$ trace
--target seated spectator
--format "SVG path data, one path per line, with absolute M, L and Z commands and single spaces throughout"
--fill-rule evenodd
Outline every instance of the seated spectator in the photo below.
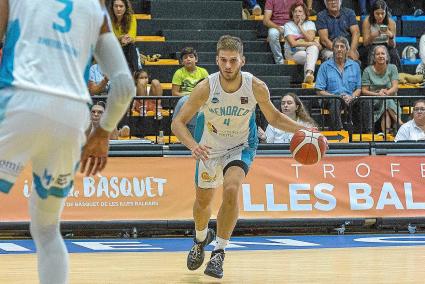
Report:
M 283 64 L 284 62 L 281 45 L 280 43 L 280 39 L 284 34 L 284 26 L 290 19 L 289 13 L 291 5 L 292 5 L 300 0 L 267 0 L 265 5 L 263 23 L 268 29 L 268 41 L 276 64 Z
M 176 105 L 175 105 L 172 119 L 174 120 L 174 119 L 180 111 L 183 106 L 188 99 L 189 99 L 189 95 L 185 95 L 179 99 Z M 193 137 L 195 132 L 197 118 L 197 114 L 195 114 L 192 118 L 186 125 L 190 132 Z
M 317 17 L 316 26 L 320 38 L 320 42 L 324 48 L 321 53 L 321 58 L 324 60 L 331 58 L 334 54 L 332 45 L 332 41 L 337 37 L 345 37 L 351 43 L 351 47 L 347 54 L 350 59 L 357 60 L 359 59 L 359 54 L 357 50 L 360 33 L 355 14 L 353 10 L 346 8 L 341 8 L 342 0 L 323 0 L 327 8 L 324 10 L 318 13 Z
M 360 14 L 363 15 L 363 16 L 368 14 L 368 12 L 366 6 L 366 0 L 359 0 Z M 369 4 L 369 8 L 370 6 L 371 8 L 376 0 L 368 0 Z
M 88 89 L 91 96 L 102 95 L 106 95 L 108 94 L 110 85 L 109 80 L 103 73 L 101 70 L 99 65 L 95 63 L 90 68 L 89 72 Z
M 144 70 L 140 70 L 135 72 L 134 78 L 136 83 L 137 93 L 136 91 L 136 96 L 163 96 L 163 90 L 159 80 L 154 79 L 150 82 L 149 74 Z M 146 99 L 148 100 L 135 99 L 131 110 L 142 115 L 146 115 L 148 111 L 155 113 L 156 110 L 158 110 L 158 116 L 162 110 L 161 101 L 159 100 L 153 100 Z M 141 102 L 144 101 L 144 104 Z
M 125 56 L 130 69 L 133 74 L 139 69 L 139 58 L 135 43 L 137 31 L 137 21 L 134 15 L 131 4 L 129 0 L 114 0 L 110 2 L 109 9 L 109 13 L 112 21 L 112 25 L 113 31 L 116 36 L 121 44 Z
M 98 127 L 99 127 L 100 120 L 105 110 L 105 106 L 104 102 L 97 102 L 99 103 L 95 104 L 91 107 L 90 122 L 88 129 L 86 131 L 86 136 L 88 137 L 92 131 Z M 125 125 L 120 129 L 115 129 L 111 132 L 110 137 L 111 140 L 115 140 L 121 138 L 129 138 L 130 136 L 130 130 L 129 126 Z
M 308 16 L 309 16 L 307 8 L 304 3 L 296 3 L 291 6 L 290 15 L 292 20 L 285 24 L 284 29 L 285 42 L 284 46 L 285 54 L 285 58 L 295 60 L 297 64 L 304 64 L 304 82 L 311 83 L 314 81 L 314 73 L 316 62 L 318 58 L 321 47 L 320 43 L 315 41 L 316 28 L 314 23 L 308 20 Z
M 303 104 L 296 94 L 292 93 L 286 93 L 281 99 L 281 112 L 297 122 L 305 126 L 311 127 L 315 127 L 316 125 L 315 121 L 310 117 Z M 265 134 L 267 143 L 289 143 L 293 136 L 293 132 L 286 132 L 281 130 L 274 127 L 269 124 L 266 129 Z
M 198 83 L 209 75 L 207 70 L 201 67 L 197 66 L 198 58 L 196 50 L 191 47 L 185 47 L 181 52 L 180 61 L 183 66 L 174 73 L 172 80 L 172 96 L 182 96 L 187 95 L 191 93 L 193 89 Z
M 395 142 L 412 140 L 415 141 L 421 140 L 425 140 L 425 100 L 421 99 L 414 102 L 413 113 L 413 119 L 407 122 L 400 127 L 394 140 Z
M 386 47 L 382 45 L 377 45 L 372 51 L 370 65 L 363 71 L 362 82 L 362 95 L 373 96 L 396 96 L 398 89 L 398 71 L 396 66 L 388 63 L 390 59 Z M 401 111 L 394 99 L 380 100 L 377 99 L 370 102 L 365 113 L 372 113 L 373 109 L 373 124 L 380 122 L 382 133 L 392 134 L 398 128 L 397 126 L 403 124 L 400 118 Z
M 350 47 L 347 39 L 343 37 L 336 37 L 332 44 L 334 54 L 331 59 L 321 64 L 321 65 L 318 71 L 315 87 L 318 91 L 317 94 L 323 96 L 338 96 L 342 98 L 342 102 L 340 99 L 328 99 L 324 100 L 324 106 L 329 109 L 331 126 L 332 130 L 339 130 L 343 129 L 343 125 L 341 117 L 341 109 L 342 107 L 346 109 L 354 98 L 359 96 L 361 91 L 361 72 L 358 63 L 348 58 L 347 57 Z
M 385 45 L 390 55 L 390 63 L 396 65 L 399 71 L 401 68 L 400 58 L 397 50 L 395 41 L 396 33 L 396 24 L 389 13 L 387 3 L 382 0 L 376 0 L 372 7 L 370 15 L 365 18 L 362 25 L 363 38 L 362 59 L 362 67 L 366 67 L 369 61 L 369 57 L 373 48 L 378 45 Z

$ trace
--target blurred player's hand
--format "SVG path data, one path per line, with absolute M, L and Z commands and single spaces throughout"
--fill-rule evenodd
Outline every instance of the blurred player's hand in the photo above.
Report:
M 204 161 L 208 160 L 209 151 L 211 148 L 211 147 L 204 145 L 199 145 L 199 144 L 191 150 L 192 154 L 192 155 L 195 159 Z
M 110 133 L 104 130 L 100 127 L 97 127 L 89 136 L 86 144 L 83 148 L 81 156 L 81 161 L 80 172 L 87 176 L 96 174 L 104 169 L 106 165 L 107 161 L 109 146 L 109 137 Z

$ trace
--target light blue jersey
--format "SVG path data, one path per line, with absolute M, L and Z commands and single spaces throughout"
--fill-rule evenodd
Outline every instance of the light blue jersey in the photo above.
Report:
M 257 139 L 255 117 L 255 110 L 257 102 L 253 94 L 252 87 L 252 79 L 253 75 L 247 72 L 242 72 L 242 83 L 240 88 L 234 93 L 226 93 L 221 86 L 219 78 L 219 72 L 208 76 L 210 88 L 210 94 L 208 100 L 201 109 L 197 122 L 197 126 L 195 132 L 195 138 L 199 143 L 212 147 L 211 153 L 210 157 L 218 156 L 236 147 L 243 147 L 256 148 L 258 142 Z
M 98 0 L 9 0 L 9 19 L 0 70 L 0 89 L 8 87 L 30 90 L 87 102 L 91 101 L 86 85 L 92 56 L 105 15 Z

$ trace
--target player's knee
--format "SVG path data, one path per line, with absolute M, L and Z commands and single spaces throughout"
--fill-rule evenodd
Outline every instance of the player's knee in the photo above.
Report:
M 201 209 L 206 209 L 210 206 L 211 202 L 211 199 L 209 198 L 201 198 L 197 197 L 196 199 L 196 203 L 197 207 L 199 207 Z
M 225 187 L 223 191 L 223 203 L 227 203 L 230 207 L 231 206 L 237 205 L 238 201 L 238 195 L 239 189 L 238 191 L 238 186 L 234 185 L 230 185 L 226 187 Z

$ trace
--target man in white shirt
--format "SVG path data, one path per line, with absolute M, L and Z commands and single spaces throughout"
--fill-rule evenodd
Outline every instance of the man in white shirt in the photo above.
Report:
M 412 141 L 425 140 L 425 99 L 421 99 L 414 102 L 413 115 L 413 119 L 402 125 L 398 131 L 394 142 L 410 140 Z

